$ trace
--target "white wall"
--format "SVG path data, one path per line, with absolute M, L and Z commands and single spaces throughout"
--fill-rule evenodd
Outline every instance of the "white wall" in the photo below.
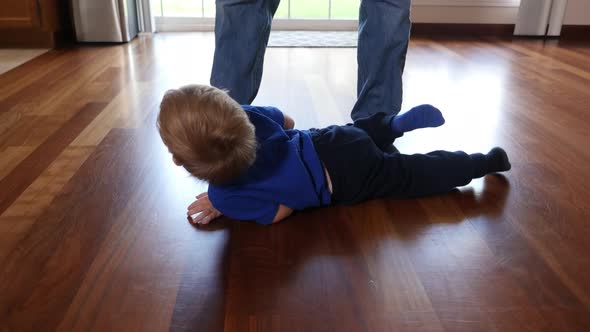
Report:
M 481 6 L 436 6 L 416 5 L 412 7 L 412 21 L 418 23 L 444 23 L 503 24 L 515 24 L 519 7 Z M 579 0 L 582 1 L 590 1 L 590 0 Z
M 569 25 L 590 25 L 590 0 L 568 0 L 568 5 L 566 9 L 564 24 Z
M 504 7 L 498 6 L 444 6 L 422 5 L 414 5 L 412 9 L 412 18 L 414 22 L 427 23 L 472 23 L 495 24 L 515 24 L 518 12 L 518 8 L 508 6 Z M 590 25 L 590 0 L 568 0 L 568 4 L 565 15 L 564 24 L 569 25 Z

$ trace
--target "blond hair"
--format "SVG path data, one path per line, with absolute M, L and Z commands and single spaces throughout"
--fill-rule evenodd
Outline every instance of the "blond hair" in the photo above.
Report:
M 253 164 L 256 156 L 256 142 L 254 126 L 250 122 L 247 115 L 240 105 L 225 92 L 214 87 L 203 85 L 188 85 L 180 88 L 167 91 L 160 105 L 160 112 L 158 116 L 157 125 L 162 140 L 174 157 L 189 173 L 198 178 L 214 184 L 224 184 L 237 177 Z

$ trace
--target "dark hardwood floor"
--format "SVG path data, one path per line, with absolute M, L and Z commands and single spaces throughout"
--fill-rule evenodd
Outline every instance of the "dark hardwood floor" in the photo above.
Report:
M 188 83 L 207 83 L 213 55 L 213 35 L 196 33 L 144 36 L 127 45 L 90 46 L 52 51 L 0 76 L 0 330 L 5 331 L 453 331 L 590 331 L 590 55 L 590 45 L 526 40 L 411 40 L 404 80 L 404 109 L 423 102 L 441 107 L 448 121 L 442 128 L 414 131 L 399 140 L 398 148 L 406 154 L 441 149 L 485 152 L 496 144 L 504 147 L 512 158 L 513 170 L 504 177 L 489 176 L 447 195 L 413 200 L 377 200 L 350 207 L 332 207 L 302 212 L 270 228 L 223 219 L 205 227 L 193 227 L 185 218 L 186 206 L 207 186 L 190 178 L 183 170 L 174 166 L 155 129 L 158 102 L 166 89 Z M 265 74 L 256 104 L 276 105 L 295 118 L 299 129 L 346 122 L 356 94 L 356 49 L 268 49 Z

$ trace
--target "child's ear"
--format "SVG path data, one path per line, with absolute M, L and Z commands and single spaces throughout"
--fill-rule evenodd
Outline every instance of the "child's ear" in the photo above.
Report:
M 174 163 L 178 166 L 182 166 L 182 162 L 181 164 L 180 162 L 174 155 L 172 158 Z

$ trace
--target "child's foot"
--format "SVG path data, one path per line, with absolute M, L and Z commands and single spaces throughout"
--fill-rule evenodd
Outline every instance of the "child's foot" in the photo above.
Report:
M 411 131 L 417 129 L 431 127 L 438 127 L 445 123 L 445 120 L 440 110 L 431 105 L 426 104 L 417 106 L 404 113 L 393 118 L 392 123 L 392 129 L 397 132 L 402 133 Z
M 499 147 L 495 147 L 489 151 L 486 155 L 488 161 L 489 173 L 502 172 L 507 171 L 511 169 L 511 165 L 508 157 L 506 151 Z

